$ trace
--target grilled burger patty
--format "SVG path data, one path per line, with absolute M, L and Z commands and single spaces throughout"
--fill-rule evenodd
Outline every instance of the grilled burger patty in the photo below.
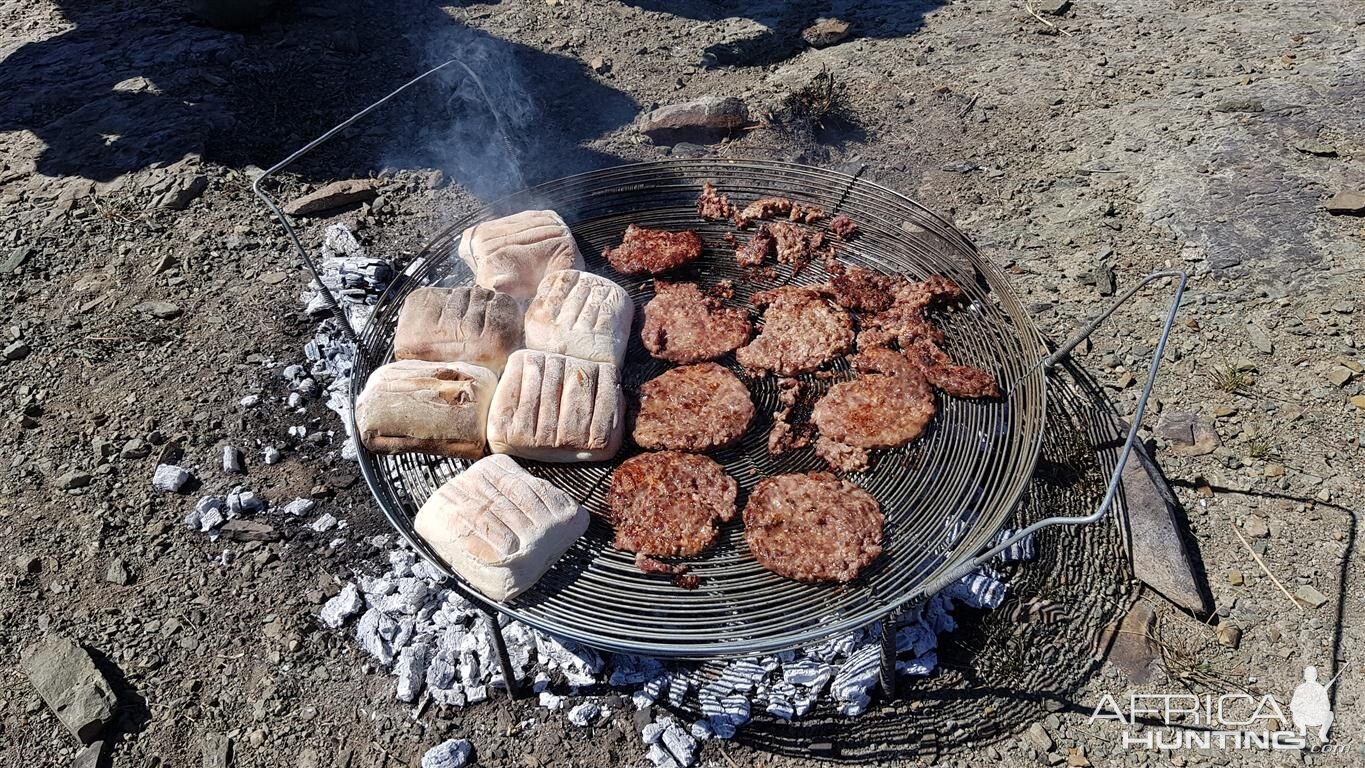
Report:
M 640 392 L 640 407 L 633 433 L 634 441 L 643 448 L 703 452 L 734 443 L 743 435 L 754 415 L 755 409 L 748 389 L 732 372 L 715 363 L 702 363 L 673 369 L 642 385 Z
M 788 474 L 762 479 L 754 489 L 743 512 L 746 539 L 753 555 L 763 567 L 783 577 L 806 582 L 847 582 L 853 580 L 880 555 L 884 517 L 877 500 L 864 490 L 829 473 L 813 472 L 806 474 Z
M 700 236 L 692 230 L 672 231 L 646 229 L 630 223 L 625 231 L 621 245 L 606 249 L 603 255 L 616 271 L 629 275 L 646 273 L 656 274 L 670 270 L 691 262 L 701 255 L 703 246 Z
M 695 283 L 671 283 L 655 280 L 655 297 L 645 305 L 641 340 L 653 357 L 681 364 L 695 363 L 717 358 L 745 344 L 751 336 L 752 328 L 747 312 L 740 309 L 726 308 L 719 298 L 702 293 Z
M 736 357 L 745 370 L 757 374 L 771 372 L 781 376 L 791 376 L 812 371 L 851 348 L 854 338 L 852 319 L 844 309 L 830 305 L 817 289 L 799 286 L 784 286 L 756 294 L 751 298 L 755 307 L 766 306 L 762 327 L 758 335 L 750 344 L 737 350 Z
M 736 513 L 737 484 L 716 461 L 701 455 L 673 451 L 640 454 L 623 462 L 613 473 L 607 499 L 611 521 L 615 529 L 614 548 L 647 556 L 691 556 L 699 554 L 711 546 L 718 535 L 717 522 L 731 521 Z

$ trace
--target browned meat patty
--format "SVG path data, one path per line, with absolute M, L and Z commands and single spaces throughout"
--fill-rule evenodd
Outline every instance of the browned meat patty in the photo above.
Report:
M 753 341 L 736 351 L 736 358 L 746 370 L 758 374 L 772 372 L 780 376 L 792 376 L 813 371 L 830 360 L 850 350 L 854 337 L 851 318 L 844 310 L 830 305 L 817 289 L 798 286 L 785 286 L 755 294 L 751 301 L 755 307 L 765 307 L 762 329 Z
M 775 222 L 768 225 L 775 239 L 775 249 L 777 263 L 791 265 L 793 275 L 798 273 L 818 255 L 822 253 L 825 247 L 823 232 L 809 232 L 797 224 L 786 222 Z
M 830 222 L 829 227 L 839 239 L 846 241 L 852 239 L 858 232 L 858 226 L 852 219 L 845 215 L 841 214 L 835 216 Z
M 780 378 L 778 382 L 778 408 L 773 414 L 773 422 L 768 439 L 768 450 L 771 455 L 775 456 L 810 445 L 814 430 L 809 423 L 795 421 L 793 411 L 804 394 L 804 387 L 800 380 L 793 378 Z
M 925 378 L 936 387 L 953 396 L 965 398 L 993 398 L 1001 395 L 997 380 L 988 372 L 979 368 L 954 363 L 938 345 L 926 338 L 919 338 L 906 351 L 907 359 L 915 365 Z
M 734 217 L 734 222 L 738 228 L 744 228 L 757 219 L 770 220 L 784 217 L 794 222 L 815 223 L 824 217 L 824 211 L 818 207 L 805 205 L 782 197 L 765 197 L 752 202 Z
M 827 463 L 830 468 L 836 471 L 845 473 L 860 472 L 866 470 L 871 462 L 867 450 L 835 441 L 823 436 L 818 436 L 815 442 L 815 454 Z
M 899 353 L 885 348 L 874 348 L 858 354 L 852 362 L 861 375 L 852 380 L 836 384 L 816 403 L 812 412 L 812 421 L 820 432 L 822 442 L 839 444 L 861 450 L 901 447 L 919 437 L 935 414 L 935 402 L 932 389 L 917 367 Z M 827 453 L 834 458 L 831 465 L 844 470 L 860 462 L 844 456 L 835 445 L 824 445 L 823 453 L 818 443 L 816 451 L 823 456 Z M 865 468 L 865 460 L 853 469 Z
M 644 384 L 640 391 L 640 406 L 633 433 L 634 442 L 646 449 L 703 452 L 730 445 L 741 438 L 754 415 L 755 409 L 747 388 L 732 372 L 717 364 L 708 362 L 673 369 Z
M 830 278 L 824 289 L 825 293 L 843 308 L 859 312 L 883 312 L 895 303 L 897 288 L 907 282 L 903 276 L 882 274 L 863 267 L 835 262 L 826 266 Z
M 806 582 L 847 582 L 853 580 L 881 554 L 884 517 L 877 500 L 864 490 L 829 473 L 779 475 L 761 480 L 751 495 L 743 513 L 746 540 L 756 560 L 765 568 L 783 577 Z
M 732 521 L 736 512 L 737 483 L 711 458 L 694 454 L 668 451 L 642 454 L 626 460 L 613 472 L 607 498 L 610 516 L 615 532 L 613 546 L 618 549 L 637 553 L 637 565 L 647 571 L 657 571 L 655 557 L 695 556 L 711 546 L 718 534 L 717 523 Z M 676 567 L 664 566 L 672 573 L 677 573 Z
M 695 283 L 670 283 L 655 279 L 655 296 L 645 306 L 641 338 L 645 347 L 654 357 L 680 364 L 694 363 L 717 358 L 745 344 L 752 335 L 752 327 L 747 311 L 727 307 L 714 295 L 703 294 Z
M 725 195 L 721 193 L 711 184 L 708 182 L 704 184 L 702 192 L 698 199 L 698 213 L 701 218 L 710 221 L 727 220 L 732 218 L 735 213 L 734 207 Z
M 736 260 L 740 267 L 759 267 L 765 262 L 769 255 L 774 254 L 777 241 L 768 224 L 762 224 L 755 232 L 748 242 L 736 249 Z
M 922 282 L 905 282 L 896 286 L 893 293 L 894 301 L 890 307 L 874 314 L 861 316 L 860 321 L 861 329 L 858 336 L 859 349 L 889 345 L 894 342 L 899 343 L 902 349 L 908 349 L 918 338 L 927 338 L 937 343 L 943 342 L 943 334 L 926 318 L 925 311 L 935 304 L 960 299 L 963 293 L 958 286 L 941 276 L 933 276 Z
M 670 270 L 691 262 L 698 258 L 702 251 L 702 242 L 699 235 L 692 230 L 672 231 L 645 229 L 630 223 L 627 228 L 620 246 L 606 249 L 603 254 L 612 267 L 624 274 L 656 274 Z

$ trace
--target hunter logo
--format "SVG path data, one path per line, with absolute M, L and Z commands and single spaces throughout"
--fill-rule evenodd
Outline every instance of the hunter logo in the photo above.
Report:
M 1155 750 L 1188 749 L 1302 750 L 1321 753 L 1347 753 L 1350 745 L 1327 740 L 1334 717 L 1328 692 L 1342 672 L 1325 685 L 1317 681 L 1317 668 L 1307 666 L 1288 703 L 1288 717 L 1275 696 L 1268 694 L 1258 696 L 1243 692 L 1221 694 L 1131 694 L 1122 699 L 1109 694 L 1103 696 L 1087 722 L 1114 720 L 1128 726 L 1146 725 L 1140 732 L 1130 729 L 1123 734 L 1122 745 L 1127 748 Z M 1162 726 L 1152 727 L 1158 720 Z

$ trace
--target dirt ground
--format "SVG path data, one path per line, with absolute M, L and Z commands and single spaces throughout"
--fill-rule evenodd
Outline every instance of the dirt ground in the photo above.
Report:
M 338 456 L 337 419 L 317 400 L 289 409 L 282 367 L 299 361 L 314 324 L 298 300 L 308 280 L 249 187 L 254 173 L 431 65 L 458 54 L 480 70 L 515 139 L 515 166 L 491 146 L 486 121 L 443 93 L 416 94 L 302 163 L 281 189 L 286 198 L 339 178 L 382 177 L 383 199 L 306 226 L 309 247 L 334 220 L 351 224 L 374 254 L 409 254 L 462 208 L 529 183 L 626 161 L 696 154 L 784 159 L 863 173 L 948 217 L 1009 273 L 1042 330 L 1058 339 L 1106 302 L 1108 269 L 1120 291 L 1151 270 L 1181 268 L 1194 276 L 1144 430 L 1188 515 L 1217 609 L 1194 619 L 1154 597 L 1167 669 L 1140 687 L 1113 665 L 1098 665 L 1072 701 L 1003 723 L 1000 734 L 937 754 L 886 753 L 883 762 L 957 765 L 1350 764 L 1365 741 L 1365 615 L 1356 513 L 1365 490 L 1364 219 L 1328 213 L 1323 202 L 1341 191 L 1365 193 L 1365 6 L 1351 0 L 1246 3 L 1194 0 L 1052 2 L 844 0 L 831 3 L 531 0 L 468 4 L 303 2 L 242 33 L 204 27 L 178 3 L 0 2 L 0 392 L 9 408 L 0 431 L 0 573 L 0 765 L 68 765 L 79 748 L 18 670 L 20 652 L 51 631 L 78 638 L 116 678 L 121 705 L 109 752 L 115 767 L 199 764 L 206 734 L 229 734 L 238 766 L 416 766 L 425 750 L 448 737 L 472 739 L 480 766 L 638 765 L 644 752 L 627 718 L 580 730 L 522 700 L 413 714 L 349 635 L 319 626 L 317 608 L 354 570 L 376 567 L 385 554 L 364 540 L 387 530 L 353 464 Z M 1334 734 L 1350 755 L 1126 748 L 1123 724 L 1086 721 L 1105 693 L 1255 690 L 1287 702 L 1305 664 L 1333 677 Z M 246 544 L 223 566 L 223 545 L 180 525 L 195 497 L 153 492 L 152 470 L 168 457 L 194 469 L 205 493 L 245 484 L 272 501 L 307 495 L 350 525 L 345 548 L 301 526 L 279 541 Z M 1130 413 L 1166 299 L 1155 289 L 1119 314 L 1077 358 Z M 643 111 L 705 95 L 741 97 L 757 125 L 716 143 L 656 144 L 634 127 Z M 785 766 L 808 761 L 742 743 L 707 744 L 703 764 Z M 834 78 L 837 110 L 794 118 L 783 100 L 825 72 Z M 847 40 L 814 49 L 799 34 L 821 16 L 851 22 Z M 1200 446 L 1172 445 L 1161 416 L 1194 414 L 1207 437 Z M 246 478 L 221 472 L 223 445 L 245 449 Z M 1241 643 L 1220 645 L 1216 628 L 1236 625 Z M 279 464 L 259 460 L 267 444 L 283 452 Z M 912 715 L 898 729 L 919 741 Z M 129 578 L 108 578 L 117 559 Z

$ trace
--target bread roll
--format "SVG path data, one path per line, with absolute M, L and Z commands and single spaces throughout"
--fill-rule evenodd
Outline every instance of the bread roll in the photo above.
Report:
M 525 337 L 527 349 L 554 352 L 593 361 L 622 365 L 630 335 L 634 306 L 626 290 L 610 279 L 579 270 L 558 270 L 545 275 L 525 315 Z
M 583 269 L 584 262 L 570 230 L 561 217 L 552 210 L 524 211 L 523 212 L 479 223 L 466 229 L 462 234 L 458 254 L 473 271 L 476 283 L 482 287 L 509 294 L 524 306 L 534 295 L 545 272 L 564 269 Z
M 547 481 L 530 475 L 510 457 L 497 455 L 483 458 L 443 485 L 420 509 L 414 521 L 415 530 L 451 568 L 471 586 L 492 599 L 503 602 L 533 586 L 587 528 L 590 516 L 573 498 Z
M 410 360 L 385 364 L 371 374 L 356 402 L 355 419 L 361 442 L 370 450 L 377 453 L 417 452 L 464 458 L 477 458 L 482 455 L 485 442 L 487 413 L 497 384 L 497 375 L 489 369 L 463 362 L 433 362 Z
M 495 393 L 489 413 L 488 440 L 490 451 L 550 462 L 596 461 L 612 458 L 620 447 L 623 430 L 623 400 L 616 366 L 545 352 L 523 349 L 512 354 Z
M 400 310 L 394 342 L 394 357 L 399 360 L 421 360 L 439 362 L 461 361 L 479 365 L 501 373 L 508 355 L 522 344 L 523 317 L 519 305 L 510 295 L 475 286 L 452 288 L 423 287 L 415 290 L 406 297 Z

